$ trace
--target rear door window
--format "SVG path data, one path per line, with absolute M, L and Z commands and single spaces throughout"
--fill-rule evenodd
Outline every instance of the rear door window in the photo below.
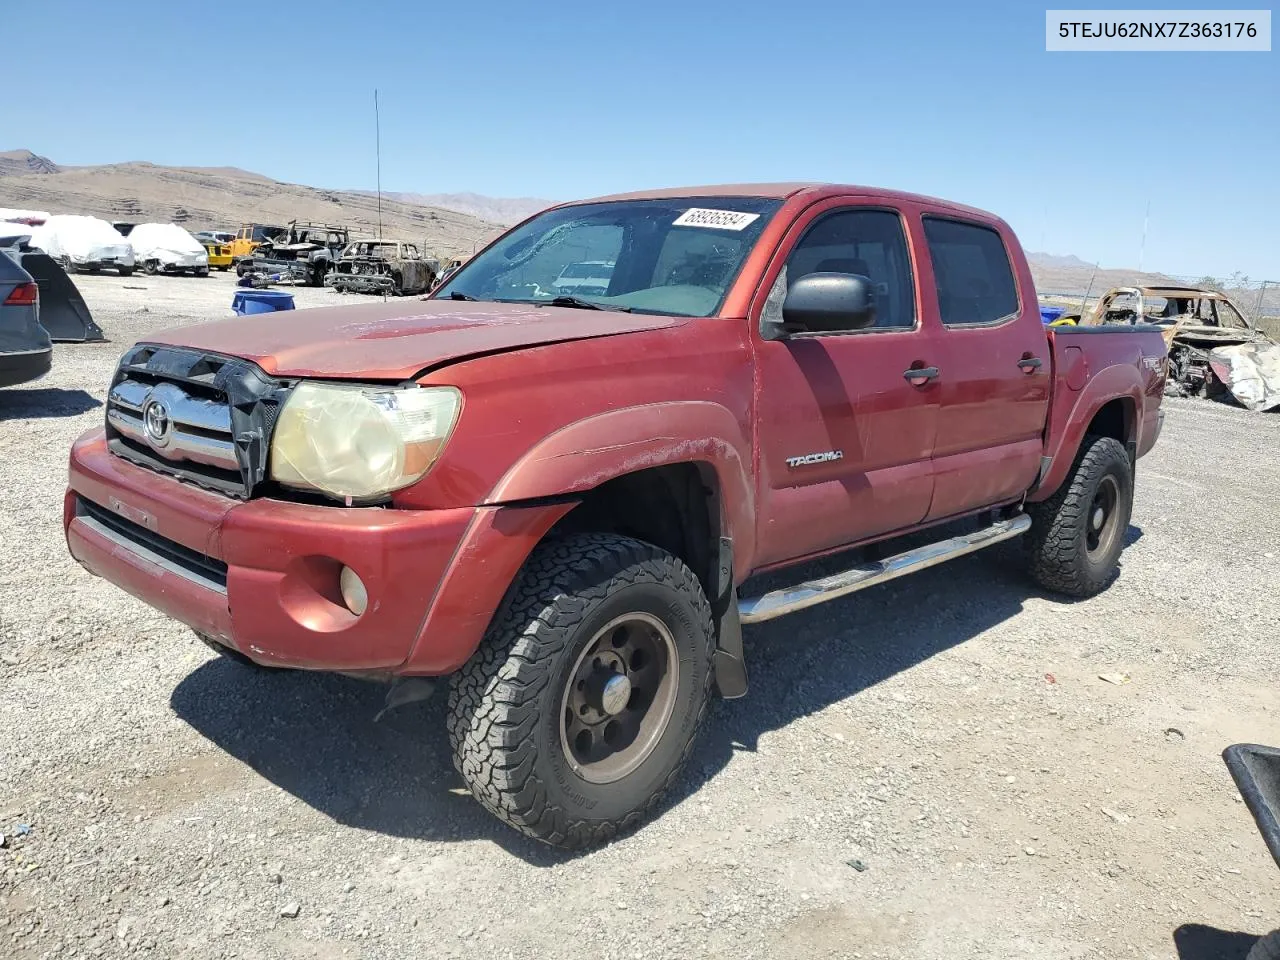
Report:
M 924 228 L 933 266 L 942 322 L 949 326 L 994 324 L 1015 316 L 1019 309 L 1017 288 L 1007 250 L 998 232 L 988 227 L 972 223 L 935 217 L 924 217 Z

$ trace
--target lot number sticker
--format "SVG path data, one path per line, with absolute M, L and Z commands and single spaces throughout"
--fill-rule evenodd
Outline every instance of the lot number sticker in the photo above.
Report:
M 686 226 L 738 231 L 743 230 L 755 220 L 759 218 L 760 214 L 705 208 L 690 208 L 674 221 L 673 226 Z

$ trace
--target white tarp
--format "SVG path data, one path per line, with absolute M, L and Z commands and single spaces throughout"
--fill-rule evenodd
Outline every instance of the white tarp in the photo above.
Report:
M 157 261 L 164 268 L 208 268 L 207 249 L 186 230 L 174 224 L 146 223 L 135 226 L 127 238 L 132 245 L 137 263 L 143 265 L 150 261 Z
M 29 221 L 38 222 L 46 220 L 50 217 L 49 213 L 44 211 L 20 209 L 0 207 L 0 221 L 7 222 L 25 222 Z
M 1234 397 L 1250 411 L 1263 411 L 1280 407 L 1280 346 L 1265 339 L 1260 339 L 1255 342 L 1216 348 L 1210 351 L 1210 364 L 1214 372 L 1226 385 Z
M 44 224 L 32 228 L 30 245 L 38 247 L 56 259 L 68 258 L 74 265 L 99 264 L 108 261 L 128 268 L 134 265 L 133 247 L 109 222 L 90 216 L 56 215 L 48 218 Z

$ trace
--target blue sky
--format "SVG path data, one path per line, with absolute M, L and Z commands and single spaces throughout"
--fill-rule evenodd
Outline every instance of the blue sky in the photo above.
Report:
M 996 211 L 1014 224 L 1027 248 L 1074 254 L 1110 266 L 1137 266 L 1145 207 L 1151 210 L 1144 266 L 1178 274 L 1231 273 L 1280 280 L 1280 53 L 1049 54 L 1044 51 L 1044 6 L 990 3 L 857 3 L 850 0 L 580 2 L 444 4 L 315 0 L 256 8 L 251 4 L 8 0 L 0 25 L 19 45 L 41 87 L 21 99 L 0 96 L 0 150 L 25 146 L 64 164 L 87 164 L 142 159 L 164 164 L 235 165 L 284 180 L 329 187 L 371 188 L 375 182 L 372 89 L 381 89 L 383 189 L 566 199 L 641 187 L 730 181 L 815 179 L 880 185 L 938 195 Z

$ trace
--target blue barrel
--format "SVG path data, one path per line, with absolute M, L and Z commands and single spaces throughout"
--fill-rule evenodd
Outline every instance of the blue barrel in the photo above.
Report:
M 1039 308 L 1043 324 L 1049 324 L 1059 319 L 1066 312 L 1066 308 L 1054 306 L 1042 306 Z
M 282 291 L 242 289 L 235 292 L 233 296 L 232 308 L 237 315 L 266 313 L 284 310 L 291 310 L 295 308 L 293 295 Z

